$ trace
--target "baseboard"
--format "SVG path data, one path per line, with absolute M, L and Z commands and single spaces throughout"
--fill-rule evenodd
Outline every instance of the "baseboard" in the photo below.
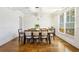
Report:
M 17 35 L 13 35 L 11 36 L 7 37 L 9 38 L 2 39 L 1 43 L 0 41 L 0 46 L 1 46 L 7 43 L 17 37 Z
M 73 47 L 77 49 L 79 49 L 79 48 L 76 47 L 71 44 L 63 39 L 56 35 L 56 37 L 57 37 L 63 41 L 67 43 Z

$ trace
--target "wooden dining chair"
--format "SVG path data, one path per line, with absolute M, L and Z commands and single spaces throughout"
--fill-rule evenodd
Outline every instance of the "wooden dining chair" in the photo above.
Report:
M 48 33 L 50 33 L 50 37 L 53 37 L 54 30 L 50 29 L 48 29 Z
M 41 40 L 42 42 L 45 38 L 46 42 L 48 42 L 48 30 L 46 28 L 45 30 L 41 29 Z
M 24 45 L 27 40 L 27 43 L 32 41 L 33 37 L 32 31 L 30 30 L 25 30 L 24 33 Z
M 49 28 L 48 30 L 48 34 L 49 44 L 51 44 L 51 43 L 52 37 L 54 41 L 55 37 L 54 39 L 55 35 L 55 28 Z
M 33 42 L 34 42 L 38 41 L 39 43 L 39 30 L 34 30 L 33 33 Z
M 50 37 L 53 37 L 54 40 L 55 32 L 55 28 L 51 29 L 51 28 L 47 31 L 50 33 Z
M 22 42 L 24 39 L 24 31 L 23 33 L 22 29 L 18 29 L 19 37 L 19 42 Z

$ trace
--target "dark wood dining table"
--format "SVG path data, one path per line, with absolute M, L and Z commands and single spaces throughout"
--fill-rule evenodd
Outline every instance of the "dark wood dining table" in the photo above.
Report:
M 50 32 L 47 30 L 51 30 L 49 29 L 45 29 L 48 31 L 47 35 L 48 33 L 48 41 L 50 45 L 51 43 L 51 37 L 50 39 L 51 33 L 53 35 L 53 39 L 55 35 L 55 29 L 53 29 L 53 33 L 52 31 Z M 40 30 L 42 29 L 35 29 L 31 28 L 33 29 L 27 29 L 30 30 L 32 33 L 33 35 L 33 31 L 37 30 L 38 32 L 39 30 L 39 36 L 42 32 Z M 24 33 L 24 45 L 26 41 L 25 37 L 26 37 Z M 33 39 L 32 37 L 33 41 L 35 40 Z

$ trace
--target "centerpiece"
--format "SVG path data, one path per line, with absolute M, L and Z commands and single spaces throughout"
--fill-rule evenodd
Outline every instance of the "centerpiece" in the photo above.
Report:
M 35 29 L 38 30 L 39 30 L 40 26 L 39 24 L 35 24 Z

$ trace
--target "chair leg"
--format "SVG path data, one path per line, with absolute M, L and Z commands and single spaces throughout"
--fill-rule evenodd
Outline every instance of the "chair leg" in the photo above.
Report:
M 48 42 L 47 37 L 46 39 L 47 44 Z
M 49 44 L 51 44 L 51 39 L 49 37 Z
M 19 43 L 20 41 L 20 35 L 19 37 Z
M 33 44 L 35 40 L 34 39 L 33 37 Z
M 20 37 L 18 41 L 20 42 Z
M 51 39 L 49 34 L 48 36 L 49 44 L 51 44 Z
M 26 41 L 26 38 L 24 38 L 24 45 Z
M 30 43 L 31 40 L 29 39 L 27 39 L 27 43 Z
M 42 42 L 42 38 L 40 36 L 39 38 L 39 42 Z
M 20 36 L 18 41 L 19 45 L 21 41 L 20 40 Z

